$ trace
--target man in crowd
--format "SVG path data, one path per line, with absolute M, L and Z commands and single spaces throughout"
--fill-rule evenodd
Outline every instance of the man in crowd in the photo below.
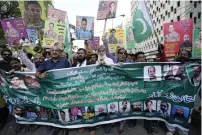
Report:
M 81 23 L 81 28 L 78 21 L 77 24 L 76 37 L 80 40 L 88 40 L 92 38 L 92 35 L 90 31 L 88 30 L 87 29 L 87 19 L 86 18 L 82 18 Z
M 180 33 L 179 35 L 176 31 L 175 33 L 174 25 L 172 24 L 173 23 L 169 24 L 169 32 L 165 37 L 165 42 L 176 42 L 180 41 Z
M 131 108 L 132 112 L 141 112 L 142 110 L 142 106 L 141 102 L 134 102 L 133 104 L 132 102 Z M 135 122 L 135 124 L 136 124 L 136 123 Z
M 92 53 L 94 54 L 91 54 L 91 57 L 90 62 L 94 64 L 96 64 L 96 63 L 98 60 L 98 55 L 96 53 Z
M 8 72 L 9 71 L 12 69 L 10 68 L 9 64 L 12 58 L 12 54 L 11 50 L 10 50 L 6 48 L 1 51 L 1 56 L 3 59 L 3 61 L 0 61 L 0 69 L 1 69 Z M 6 123 L 7 117 L 8 119 L 8 114 L 9 112 L 7 108 L 7 105 L 2 96 L 0 96 L 0 115 L 1 113 L 0 118 L 0 130 L 2 130 Z
M 47 38 L 52 39 L 56 39 L 57 35 L 55 31 L 54 33 L 54 23 L 50 22 L 49 25 L 49 29 L 46 33 L 45 31 L 44 37 Z
M 52 70 L 55 69 L 70 68 L 70 64 L 67 59 L 61 58 L 61 56 L 60 55 L 62 51 L 61 50 L 58 46 L 53 46 L 51 49 L 51 59 L 48 60 L 41 64 L 38 68 L 36 74 L 37 77 L 43 79 L 47 77 L 46 71 Z M 56 128 L 52 135 L 57 135 L 59 133 L 60 129 L 58 128 Z M 68 135 L 68 130 L 66 129 L 67 130 L 63 130 L 63 135 Z M 49 128 L 48 132 L 51 132 L 52 128 Z
M 133 58 L 133 54 L 128 54 L 127 56 L 127 60 L 129 63 L 133 63 L 134 62 Z
M 184 41 L 181 45 L 180 43 L 179 50 L 180 50 L 184 49 L 189 51 L 192 52 L 192 42 L 190 42 L 190 38 L 188 34 L 185 34 L 184 37 Z

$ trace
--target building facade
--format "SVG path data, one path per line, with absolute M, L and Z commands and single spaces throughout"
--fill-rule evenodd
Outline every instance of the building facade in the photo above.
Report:
M 148 9 L 150 17 L 151 17 L 154 28 L 158 36 L 159 41 L 163 44 L 164 43 L 163 32 L 163 24 L 166 23 L 180 20 L 192 18 L 193 19 L 194 27 L 195 29 L 200 28 L 201 28 L 201 1 L 196 1 L 188 0 L 190 1 L 168 0 L 145 0 L 146 5 Z M 146 53 L 147 58 L 155 58 L 157 53 L 158 45 L 157 38 L 154 33 L 149 37 L 149 38 L 144 41 L 140 43 L 136 44 L 136 48 L 131 51 L 134 53 L 140 51 L 142 51 Z M 131 0 L 131 22 L 133 22 L 133 17 L 135 13 L 136 8 L 138 7 L 138 0 Z

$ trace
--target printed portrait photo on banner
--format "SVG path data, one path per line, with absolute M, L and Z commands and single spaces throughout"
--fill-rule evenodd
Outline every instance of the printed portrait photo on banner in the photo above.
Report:
M 144 112 L 150 113 L 155 112 L 156 112 L 156 100 L 148 100 L 144 102 Z
M 26 117 L 29 118 L 35 118 L 39 117 L 37 113 L 37 108 L 35 107 L 28 106 L 30 107 L 25 107 L 25 109 L 24 109 L 26 113 Z
M 169 119 L 170 117 L 171 108 L 171 104 L 165 101 L 161 100 L 160 99 L 157 103 L 157 111 L 160 115 L 161 116 L 166 119 Z
M 182 37 L 184 37 L 184 41 L 181 45 L 180 43 L 179 50 L 179 51 L 182 50 L 186 50 L 192 52 L 192 41 L 190 41 L 190 36 L 187 34 L 186 34 Z
M 68 110 L 61 110 L 57 112 L 59 113 L 58 116 L 59 114 L 59 119 L 61 122 L 70 121 L 70 119 Z
M 81 107 L 73 107 L 75 108 L 70 108 L 69 111 L 71 121 L 72 120 L 82 119 L 83 117 L 82 116 L 82 112 Z
M 78 40 L 89 40 L 93 39 L 94 33 L 94 17 L 82 16 L 76 16 L 76 36 Z
M 126 101 L 123 101 L 119 102 L 119 112 L 122 113 L 129 113 L 130 111 L 130 102 Z
M 194 48 L 201 48 L 201 42 L 202 44 L 201 40 L 202 42 L 202 37 L 201 30 L 199 30 L 198 33 L 198 37 L 195 41 L 194 46 Z
M 86 106 L 88 107 L 84 107 L 82 112 L 83 114 L 83 118 L 87 120 L 87 119 L 91 119 L 95 117 L 95 111 L 93 106 Z
M 65 11 L 61 11 L 63 10 L 56 9 L 52 7 L 49 7 L 48 10 L 48 21 L 55 22 L 53 23 L 65 24 L 65 20 L 67 12 Z
M 183 67 L 182 67 L 179 65 L 171 65 L 166 67 L 166 65 L 165 64 L 164 69 L 163 73 L 164 71 L 165 80 L 170 80 L 179 81 L 183 81 L 184 77 L 183 78 L 184 74 L 184 70 Z
M 197 65 L 191 67 L 192 69 L 193 74 L 192 74 L 190 79 L 189 80 L 191 84 L 195 86 L 199 86 L 199 85 L 201 81 L 201 66 Z
M 105 104 L 101 104 L 103 105 L 95 105 L 95 114 L 98 118 L 99 117 L 107 116 L 107 108 Z
M 14 106 L 13 109 L 13 115 L 14 115 L 16 119 L 24 119 L 21 117 L 24 117 L 26 115 L 24 110 L 20 108 Z
M 28 88 L 32 88 L 39 89 L 40 88 L 40 84 L 35 76 L 26 76 L 25 78 L 24 76 L 24 81 L 26 85 Z
M 184 121 L 188 120 L 189 112 L 189 108 L 187 107 L 185 107 L 177 105 L 173 105 L 172 110 L 172 118 L 177 118 L 179 120 Z
M 134 41 L 133 27 L 128 27 L 128 32 L 127 30 L 128 34 L 127 32 L 127 38 L 126 36 L 127 41 Z
M 131 102 L 131 112 L 142 112 L 143 110 L 143 102 L 139 101 L 141 102 Z
M 42 2 L 38 1 L 24 1 L 24 7 L 20 7 L 23 8 L 24 12 L 23 11 L 24 17 L 25 26 L 30 27 L 43 27 L 44 25 L 44 19 L 43 21 L 44 17 L 42 20 L 42 12 L 44 12 L 44 16 L 45 15 L 45 11 L 43 11 L 41 10 L 45 10 L 40 6 L 43 5 L 43 0 Z
M 108 110 L 108 114 L 111 115 L 117 115 L 119 113 L 118 106 L 118 102 L 111 102 L 113 103 L 109 103 L 107 106 Z
M 175 31 L 175 26 L 174 28 L 175 25 L 171 23 L 168 25 L 168 33 L 169 34 L 165 35 L 165 42 L 176 42 L 180 41 L 180 34 Z
M 161 76 L 162 78 L 161 67 L 162 66 L 145 66 L 144 69 L 144 81 L 152 82 L 153 81 L 161 81 L 162 80 Z
M 49 27 L 48 31 L 45 32 L 44 37 L 47 38 L 52 39 L 56 39 L 57 35 L 54 29 L 55 25 L 54 23 L 50 22 L 49 23 Z
M 41 118 L 43 119 L 47 119 L 48 117 L 47 108 L 41 107 L 36 108 L 38 109 L 38 113 Z
M 10 80 L 11 84 L 11 88 L 14 89 L 26 90 L 27 88 L 25 85 L 23 78 L 20 77 L 13 74 L 13 76 L 12 74 Z

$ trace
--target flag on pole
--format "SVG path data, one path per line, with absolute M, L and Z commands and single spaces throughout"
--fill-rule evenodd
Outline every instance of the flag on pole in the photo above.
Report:
M 66 31 L 65 42 L 64 51 L 66 54 L 67 52 L 69 57 L 68 57 L 70 60 L 72 53 L 71 55 L 71 50 L 70 43 L 71 45 L 70 41 L 71 43 L 70 39 L 71 40 L 70 34 L 69 21 L 68 17 L 67 15 L 66 26 Z
M 136 42 L 139 43 L 143 41 L 148 38 L 148 37 L 152 35 L 153 31 L 154 31 L 152 22 L 151 21 L 147 8 L 144 0 L 140 0 L 138 1 L 139 3 L 138 8 L 137 8 L 135 13 L 133 17 L 133 29 L 134 37 Z

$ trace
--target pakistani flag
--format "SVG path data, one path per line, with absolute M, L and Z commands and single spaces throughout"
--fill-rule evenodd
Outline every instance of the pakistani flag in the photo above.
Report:
M 67 15 L 67 19 L 66 22 L 67 20 L 66 25 L 66 32 L 65 41 L 64 52 L 67 53 L 68 53 L 69 58 L 68 56 L 69 60 L 71 57 L 71 53 L 70 40 L 71 40 L 70 37 L 71 39 L 70 34 L 69 21 L 68 17 Z
M 133 17 L 133 28 L 134 38 L 137 44 L 138 43 L 139 43 L 146 39 L 150 36 L 151 36 L 153 32 L 153 28 L 152 23 L 149 16 L 148 11 L 146 7 L 145 2 L 144 0 L 139 0 L 139 4 Z

